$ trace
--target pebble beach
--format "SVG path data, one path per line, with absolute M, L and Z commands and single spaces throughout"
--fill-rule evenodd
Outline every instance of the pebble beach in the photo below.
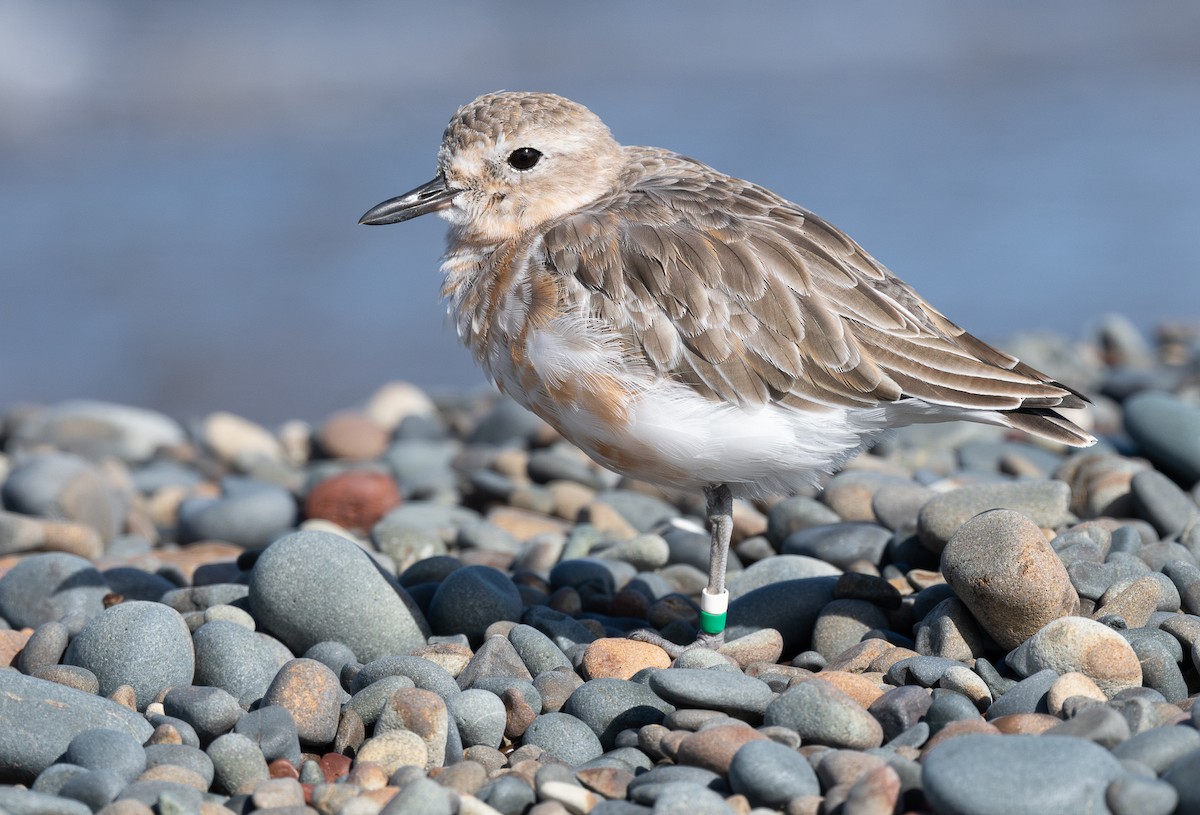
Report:
M 1049 447 L 999 428 L 961 423 L 903 428 L 808 494 L 735 504 L 726 645 L 671 655 L 628 634 L 648 628 L 681 645 L 695 640 L 709 551 L 701 496 L 629 481 L 599 467 L 535 417 L 494 393 L 429 394 L 413 383 L 391 383 L 344 411 L 268 427 L 226 411 L 186 420 L 131 405 L 85 400 L 0 407 L 0 810 L 13 815 L 379 815 L 767 815 L 1107 813 L 1141 815 L 1200 812 L 1200 430 L 1200 325 L 1163 325 L 1149 338 L 1120 317 L 1104 317 L 1085 341 L 1033 334 L 1003 347 L 1088 395 L 1094 404 L 1080 420 L 1102 441 L 1086 451 Z

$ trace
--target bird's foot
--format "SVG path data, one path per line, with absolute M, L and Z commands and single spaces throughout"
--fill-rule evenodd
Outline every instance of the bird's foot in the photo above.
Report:
M 698 648 L 717 650 L 724 644 L 724 631 L 713 634 L 702 632 L 698 635 L 695 641 L 686 645 L 682 645 L 669 641 L 653 630 L 647 629 L 642 629 L 630 633 L 627 638 L 638 641 L 650 643 L 664 649 L 672 659 L 676 659 L 685 652 Z

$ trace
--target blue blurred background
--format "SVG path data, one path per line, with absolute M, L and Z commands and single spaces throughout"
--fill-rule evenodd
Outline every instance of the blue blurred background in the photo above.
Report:
M 0 407 L 86 396 L 157 408 L 186 419 L 223 407 L 267 423 L 297 416 L 313 420 L 362 399 L 387 379 L 407 379 L 431 389 L 479 385 L 483 379 L 454 337 L 437 296 L 444 224 L 433 217 L 390 228 L 360 228 L 356 218 L 369 207 L 432 177 L 441 130 L 457 106 L 488 90 L 554 90 L 591 106 L 623 142 L 666 146 L 770 187 L 831 219 L 962 325 L 993 341 L 1036 328 L 1083 337 L 1103 312 L 1122 311 L 1145 330 L 1169 318 L 1196 318 L 1200 301 L 1200 3 L 1099 0 L 1001 4 L 878 0 L 831 4 L 699 2 L 372 2 L 0 0 Z

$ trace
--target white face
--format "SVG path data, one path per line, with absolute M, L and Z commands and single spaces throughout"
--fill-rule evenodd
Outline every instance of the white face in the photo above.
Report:
M 462 190 L 440 214 L 456 226 L 463 238 L 496 242 L 514 237 L 598 199 L 610 191 L 624 166 L 620 147 L 597 120 L 580 120 L 551 127 L 533 123 L 499 131 L 497 136 L 486 136 L 476 131 L 449 131 L 439 154 L 439 167 L 449 188 Z

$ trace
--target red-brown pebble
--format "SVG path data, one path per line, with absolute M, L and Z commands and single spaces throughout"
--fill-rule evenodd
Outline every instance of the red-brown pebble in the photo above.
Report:
M 767 738 L 746 724 L 738 723 L 729 724 L 709 726 L 688 735 L 681 742 L 675 754 L 675 761 L 679 764 L 702 767 L 725 776 L 737 750 L 747 742 Z
M 666 668 L 671 665 L 671 657 L 661 648 L 653 644 L 622 638 L 605 638 L 594 641 L 586 648 L 582 660 L 582 671 L 588 679 L 607 678 L 629 679 L 635 674 L 647 667 Z
M 400 505 L 402 499 L 395 481 L 389 476 L 383 473 L 365 471 L 349 471 L 335 475 L 316 484 L 309 493 L 304 504 L 305 517 L 328 520 L 350 531 L 368 532 L 386 513 Z

